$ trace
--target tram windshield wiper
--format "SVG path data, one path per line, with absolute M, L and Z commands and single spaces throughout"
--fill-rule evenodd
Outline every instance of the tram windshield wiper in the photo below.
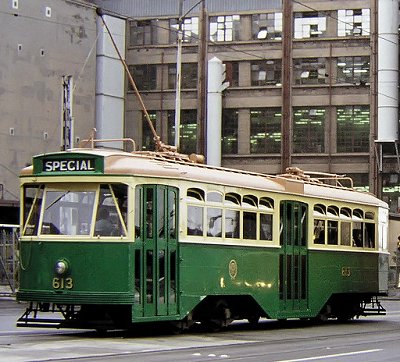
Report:
M 52 206 L 62 199 L 65 196 L 71 192 L 69 190 L 65 192 L 57 198 L 46 207 L 45 210 L 46 211 Z

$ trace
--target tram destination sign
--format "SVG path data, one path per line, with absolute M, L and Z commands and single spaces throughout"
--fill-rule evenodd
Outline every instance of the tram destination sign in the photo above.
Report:
M 71 154 L 67 155 L 63 154 L 51 154 L 49 155 L 42 155 L 34 158 L 34 174 L 95 174 L 102 173 L 104 168 L 103 158 L 97 156 L 81 154 Z

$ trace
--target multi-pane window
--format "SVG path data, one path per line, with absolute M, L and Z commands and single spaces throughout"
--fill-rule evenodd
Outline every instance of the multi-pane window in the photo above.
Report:
M 156 20 L 152 19 L 154 20 L 150 20 L 132 21 L 130 23 L 130 45 L 134 46 L 143 45 L 152 45 L 157 43 L 156 34 L 157 29 L 156 24 Z
M 337 57 L 337 83 L 363 84 L 370 83 L 370 58 L 367 56 L 357 56 L 353 57 Z
M 281 84 L 282 67 L 282 63 L 280 59 L 272 60 L 255 61 L 251 62 L 251 86 L 257 86 L 274 85 Z
M 238 154 L 238 109 L 230 109 L 224 108 L 222 112 L 222 154 Z
M 318 12 L 303 12 L 295 13 L 294 26 L 294 39 L 300 39 L 322 37 L 326 36 L 327 26 L 327 17 L 324 13 Z
M 181 65 L 181 89 L 195 89 L 197 86 L 197 72 L 198 70 L 197 63 L 185 63 Z M 176 89 L 176 64 L 168 64 L 168 89 Z
M 319 153 L 324 152 L 324 143 L 325 121 L 326 110 L 322 107 L 294 107 L 293 112 L 293 153 Z
M 147 64 L 145 65 L 133 65 L 129 66 L 129 70 L 133 78 L 138 89 L 142 91 L 149 90 L 155 90 L 157 85 L 156 74 L 157 69 L 155 64 Z M 128 82 L 129 86 L 129 90 L 133 90 L 132 85 Z
M 209 19 L 210 28 L 209 35 L 211 41 L 216 42 L 227 42 L 239 40 L 240 26 L 240 15 L 224 15 L 226 16 L 220 15 L 222 16 L 211 16 Z
M 235 61 L 231 61 L 233 62 L 224 62 L 225 66 L 225 80 L 228 82 L 230 87 L 235 87 L 239 86 L 239 62 Z
M 370 121 L 370 113 L 369 106 L 345 106 L 337 108 L 337 152 L 369 152 Z
M 325 84 L 327 81 L 326 62 L 326 58 L 302 58 L 300 59 L 294 59 L 293 61 L 294 73 L 293 71 L 295 83 L 296 84 L 302 85 L 307 84 Z
M 182 21 L 182 41 L 185 43 L 197 43 L 199 39 L 199 17 L 193 17 L 191 18 L 184 18 Z M 170 44 L 177 43 L 179 26 L 179 22 L 178 19 L 170 19 L 169 24 L 170 29 L 169 36 L 169 40 Z
M 368 36 L 370 35 L 370 9 L 358 9 L 354 10 L 350 9 L 344 10 L 338 10 L 338 36 L 357 36 L 361 35 Z
M 149 150 L 154 151 L 155 149 L 154 136 L 152 132 L 146 116 L 144 112 L 142 112 L 142 150 Z M 156 128 L 157 113 L 154 111 L 148 111 L 148 114 L 154 128 Z
M 196 153 L 197 139 L 197 110 L 181 110 L 180 121 L 180 145 L 179 152 L 186 154 Z M 168 111 L 168 142 L 170 145 L 174 145 L 175 133 L 175 111 Z
M 270 108 L 266 109 L 252 109 L 250 112 L 250 153 L 279 153 L 281 146 L 281 120 L 282 116 L 280 108 Z
M 265 39 L 270 40 L 282 40 L 282 13 L 278 13 L 254 14 L 252 16 L 252 38 L 256 40 L 261 40 Z

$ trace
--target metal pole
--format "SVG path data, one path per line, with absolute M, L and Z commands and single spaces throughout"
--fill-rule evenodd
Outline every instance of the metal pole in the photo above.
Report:
M 179 8 L 178 29 L 177 50 L 176 73 L 176 86 L 175 109 L 175 146 L 179 152 L 180 140 L 180 124 L 181 102 L 181 80 L 182 46 L 183 37 L 182 26 L 182 18 L 183 0 L 179 0 Z

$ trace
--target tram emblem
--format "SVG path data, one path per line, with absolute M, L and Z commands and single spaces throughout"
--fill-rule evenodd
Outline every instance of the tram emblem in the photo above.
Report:
M 232 280 L 236 278 L 238 269 L 236 260 L 232 260 L 229 262 L 228 271 L 229 269 L 229 274 Z

